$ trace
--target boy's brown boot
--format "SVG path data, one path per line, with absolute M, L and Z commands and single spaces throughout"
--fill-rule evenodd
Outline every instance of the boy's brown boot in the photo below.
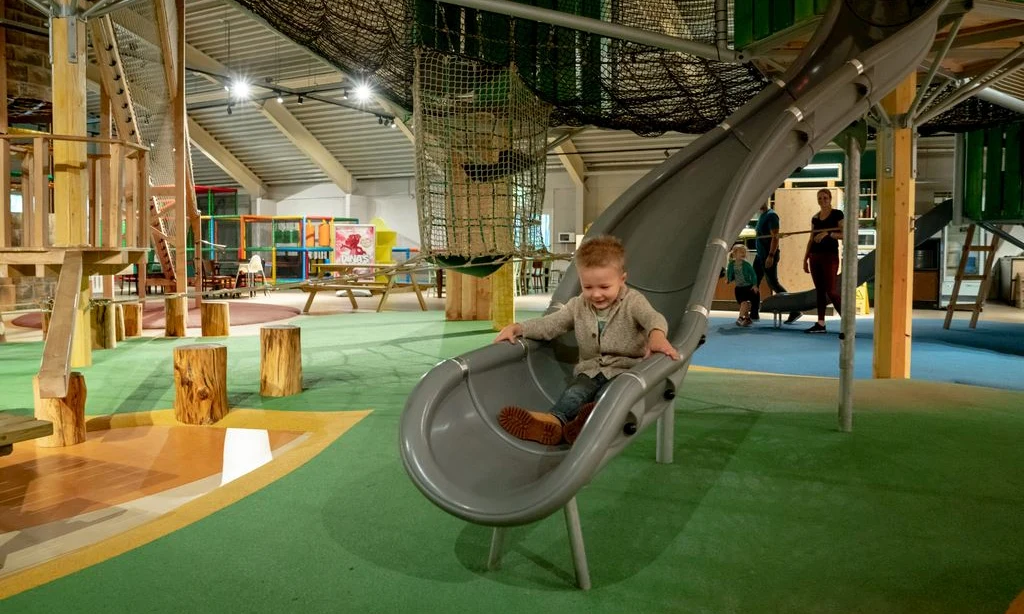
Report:
M 506 431 L 517 438 L 536 442 L 546 445 L 558 445 L 563 439 L 563 427 L 561 421 L 551 413 L 533 412 L 517 406 L 509 406 L 502 409 L 498 416 L 499 425 Z
M 578 414 L 574 419 L 565 424 L 563 431 L 563 435 L 565 439 L 569 444 L 573 444 L 580 434 L 589 416 L 592 412 L 596 404 L 592 401 L 581 406 Z

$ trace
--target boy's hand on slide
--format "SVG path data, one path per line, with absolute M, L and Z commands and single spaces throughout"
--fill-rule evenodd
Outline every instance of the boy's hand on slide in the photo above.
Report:
M 679 360 L 679 353 L 671 344 L 667 339 L 664 332 L 656 330 L 650 334 L 648 346 L 645 354 L 645 358 L 649 358 L 652 353 L 661 353 L 666 355 L 675 360 Z
M 493 342 L 498 343 L 503 341 L 507 341 L 511 343 L 514 343 L 518 337 L 522 336 L 522 326 L 518 323 L 513 323 L 503 328 Z

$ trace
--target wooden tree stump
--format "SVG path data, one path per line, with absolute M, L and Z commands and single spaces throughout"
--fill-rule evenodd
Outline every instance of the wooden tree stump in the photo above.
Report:
M 195 344 L 175 348 L 173 355 L 175 390 L 174 410 L 176 419 L 181 422 L 194 425 L 209 425 L 221 419 L 228 413 L 228 404 L 226 380 L 227 362 L 227 347 L 219 344 Z
M 113 306 L 115 306 L 115 339 L 119 342 L 125 340 L 125 328 L 123 304 L 118 303 Z
M 34 400 L 34 415 L 36 419 L 47 421 L 53 423 L 53 435 L 37 439 L 37 445 L 41 447 L 61 447 L 74 445 L 86 441 L 86 432 L 85 407 L 87 392 L 84 376 L 79 372 L 70 372 L 67 395 L 63 398 L 40 398 L 38 375 L 33 378 Z
M 229 303 L 224 301 L 204 301 L 200 304 L 201 324 L 201 333 L 203 337 L 212 336 L 229 336 L 230 330 Z
M 111 349 L 116 348 L 117 343 L 116 336 L 116 306 L 112 303 L 94 303 L 90 310 L 90 314 L 92 334 L 92 349 Z
M 187 324 L 187 297 L 183 295 L 176 295 L 165 298 L 165 337 L 182 337 L 186 336 Z
M 261 355 L 260 372 L 260 394 L 264 396 L 279 397 L 297 394 L 302 391 L 302 378 L 300 328 L 293 325 L 270 325 L 261 327 L 260 334 Z
M 139 302 L 121 303 L 123 317 L 124 331 L 125 337 L 138 337 L 142 335 L 143 305 Z

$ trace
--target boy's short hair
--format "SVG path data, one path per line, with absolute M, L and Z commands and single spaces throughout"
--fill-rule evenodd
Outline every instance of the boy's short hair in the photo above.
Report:
M 625 270 L 625 250 L 623 244 L 618 238 L 608 235 L 599 235 L 584 241 L 575 253 L 575 259 L 577 267 L 588 268 L 607 266 L 616 266 L 621 270 Z

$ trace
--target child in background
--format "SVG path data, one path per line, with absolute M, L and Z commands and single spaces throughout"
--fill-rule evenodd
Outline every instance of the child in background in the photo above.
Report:
M 749 327 L 752 322 L 750 315 L 753 307 L 759 303 L 759 290 L 756 284 L 756 275 L 753 267 L 747 260 L 747 248 L 741 244 L 735 244 L 732 250 L 726 272 L 727 283 L 735 283 L 735 297 L 739 307 L 739 316 L 736 322 L 737 326 Z
M 581 295 L 572 298 L 559 310 L 543 317 L 509 325 L 500 332 L 494 342 L 513 341 L 519 336 L 541 340 L 551 340 L 573 329 L 579 348 L 579 361 L 574 370 L 574 379 L 549 412 L 537 412 L 514 406 L 504 407 L 497 418 L 500 426 L 515 437 L 548 445 L 556 445 L 562 442 L 573 443 L 579 435 L 600 394 L 616 376 L 628 370 L 653 352 L 663 353 L 678 361 L 679 354 L 667 339 L 667 321 L 649 303 L 643 294 L 626 286 L 624 246 L 616 237 L 598 236 L 583 242 L 575 255 L 576 268 L 582 288 Z

